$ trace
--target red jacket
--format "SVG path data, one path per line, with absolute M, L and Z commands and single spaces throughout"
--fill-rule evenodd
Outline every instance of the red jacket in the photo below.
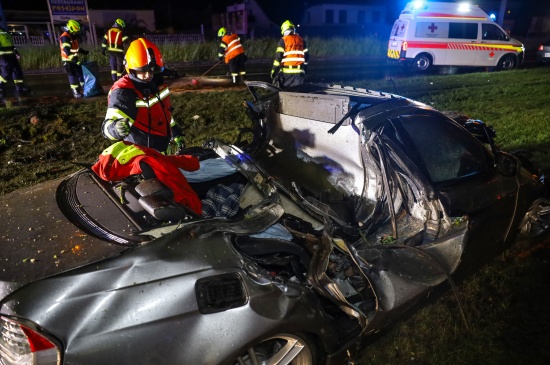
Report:
M 197 214 L 202 214 L 202 205 L 198 196 L 189 185 L 185 177 L 181 172 L 179 168 L 189 171 L 194 171 L 198 170 L 200 166 L 198 158 L 194 156 L 184 155 L 177 156 L 169 155 L 164 155 L 153 149 L 123 141 L 119 141 L 104 150 L 100 156 L 98 161 L 92 166 L 92 170 L 102 179 L 108 181 L 116 181 L 121 180 L 131 175 L 141 174 L 140 162 L 142 161 L 148 164 L 153 170 L 158 180 L 171 189 L 174 194 L 174 201 L 190 208 Z

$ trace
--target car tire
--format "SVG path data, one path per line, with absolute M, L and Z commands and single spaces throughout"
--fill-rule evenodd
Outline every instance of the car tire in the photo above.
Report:
M 497 67 L 498 70 L 506 71 L 507 70 L 511 70 L 515 68 L 517 63 L 517 62 L 516 58 L 512 55 L 509 54 L 504 56 L 499 60 Z
M 425 53 L 422 53 L 415 58 L 413 62 L 413 67 L 416 71 L 425 72 L 431 67 L 433 62 L 431 56 Z
M 307 335 L 303 334 L 296 335 L 288 334 L 280 334 L 263 340 L 252 346 L 248 350 L 244 352 L 234 361 L 233 365 L 248 365 L 269 363 L 275 365 L 280 364 L 303 365 L 313 365 L 318 364 L 318 358 L 315 344 Z

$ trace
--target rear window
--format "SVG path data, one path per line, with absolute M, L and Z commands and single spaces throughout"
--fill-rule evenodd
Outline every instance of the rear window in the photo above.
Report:
M 396 37 L 403 37 L 405 36 L 408 24 L 408 21 L 398 20 L 396 20 L 393 27 L 391 32 L 391 36 Z

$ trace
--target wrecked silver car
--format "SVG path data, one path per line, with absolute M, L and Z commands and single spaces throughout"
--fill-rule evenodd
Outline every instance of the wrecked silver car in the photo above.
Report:
M 291 91 L 281 91 L 266 83 L 247 82 L 253 100 L 245 103 L 252 124 L 233 145 L 214 140 L 184 152 L 200 158 L 201 170 L 184 175 L 205 206 L 221 199 L 223 206 L 209 216 L 200 216 L 175 203 L 168 188 L 156 179 L 138 174 L 119 181 L 104 181 L 87 167 L 69 177 L 3 196 L 2 250 L 6 256 L 0 275 L 0 364 L 339 364 L 351 362 L 362 339 L 383 330 L 467 276 L 510 245 L 519 234 L 538 236 L 548 228 L 548 202 L 544 198 L 544 176 L 521 154 L 504 153 L 494 143 L 495 132 L 479 120 L 454 120 L 426 105 L 397 95 L 339 86 L 305 85 Z M 50 252 L 53 245 L 57 250 L 52 260 L 35 259 L 38 252 Z M 22 269 L 24 260 L 35 260 L 33 264 Z

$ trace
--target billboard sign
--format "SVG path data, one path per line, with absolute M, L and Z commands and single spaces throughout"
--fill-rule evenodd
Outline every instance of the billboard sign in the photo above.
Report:
M 87 21 L 87 7 L 86 0 L 48 0 L 48 3 L 50 11 L 52 22 L 65 22 L 71 19 L 84 22 Z

